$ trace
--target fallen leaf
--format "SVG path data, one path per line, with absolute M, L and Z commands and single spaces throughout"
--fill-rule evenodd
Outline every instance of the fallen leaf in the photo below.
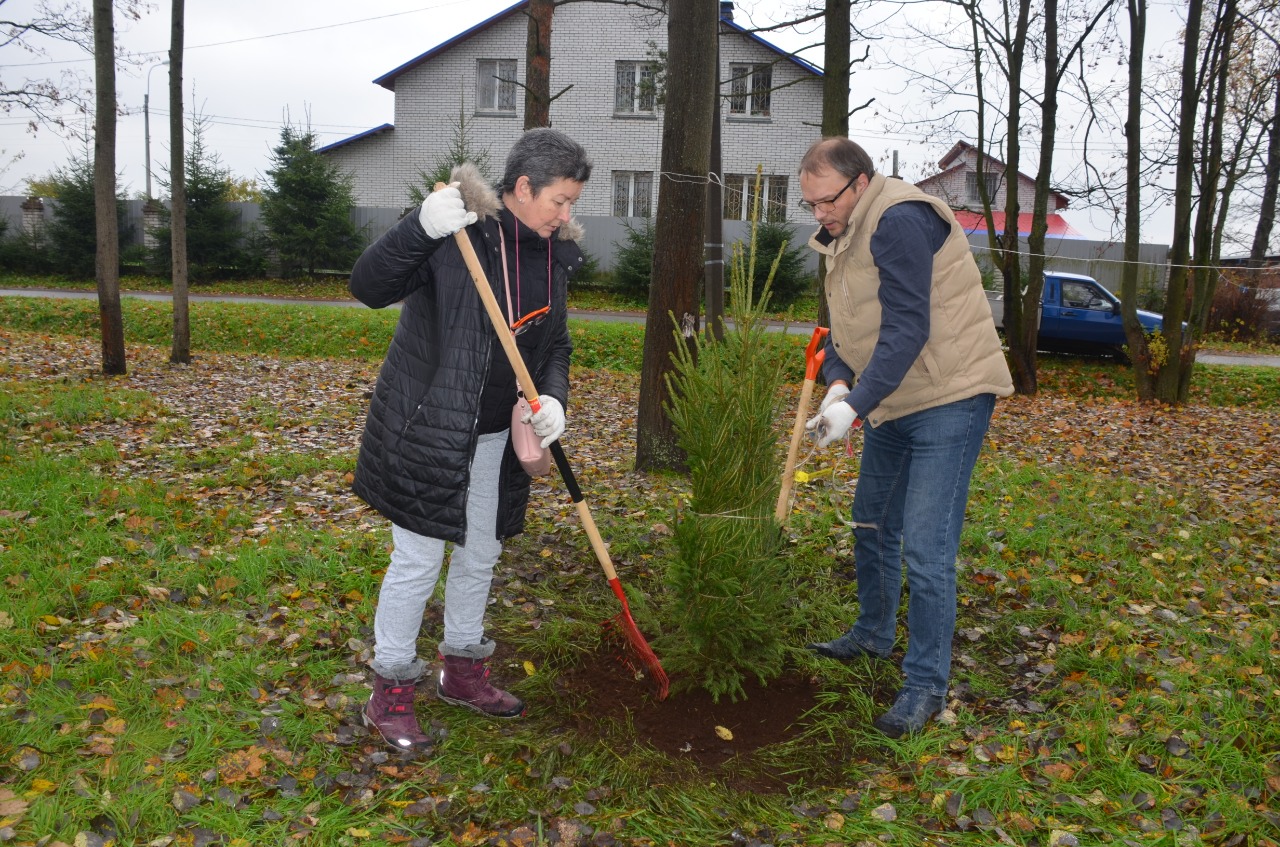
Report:
M 723 726 L 717 725 L 715 728 L 716 735 L 723 740 L 728 741 L 732 741 L 734 737 L 732 731 Z

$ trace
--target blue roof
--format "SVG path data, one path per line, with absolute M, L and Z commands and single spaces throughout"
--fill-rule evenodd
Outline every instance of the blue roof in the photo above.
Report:
M 394 91 L 394 81 L 400 75 L 414 68 L 477 33 L 486 29 L 517 12 L 528 5 L 528 0 L 520 0 L 517 3 L 483 21 L 374 80 L 375 84 Z
M 394 129 L 393 124 L 385 123 L 379 126 L 347 138 L 316 149 L 316 153 L 330 152 L 348 144 Z
M 390 90 L 394 90 L 395 79 L 400 75 L 443 53 L 453 46 L 486 29 L 520 11 L 528 5 L 528 0 L 521 0 L 513 5 L 381 76 L 372 82 Z M 731 8 L 729 11 L 730 17 L 725 18 L 723 8 L 720 23 L 793 63 L 808 73 L 821 77 L 823 73 L 821 69 L 810 63 L 793 55 L 740 26 L 731 19 Z

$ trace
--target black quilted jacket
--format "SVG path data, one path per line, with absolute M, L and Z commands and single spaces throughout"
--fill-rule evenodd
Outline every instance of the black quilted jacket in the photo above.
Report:
M 351 294 L 370 307 L 381 308 L 403 301 L 401 315 L 374 390 L 359 451 L 354 486 L 355 493 L 392 522 L 417 534 L 459 543 L 466 543 L 466 505 L 470 464 L 476 448 L 479 407 L 493 346 L 499 343 L 453 235 L 437 241 L 426 236 L 415 209 L 363 252 L 352 271 Z M 546 332 L 535 354 L 525 359 L 537 391 L 557 398 L 567 409 L 569 361 L 572 347 L 567 328 L 567 282 L 585 258 L 574 239 L 582 230 L 573 222 L 561 228 L 553 247 L 551 331 Z M 481 214 L 480 221 L 466 229 L 496 297 L 502 297 L 496 194 L 466 165 L 453 176 L 464 181 L 463 192 L 468 208 Z M 507 538 L 522 532 L 531 484 L 508 441 L 501 474 L 497 538 Z

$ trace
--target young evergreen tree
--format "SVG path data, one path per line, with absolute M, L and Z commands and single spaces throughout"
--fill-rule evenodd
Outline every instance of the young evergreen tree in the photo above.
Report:
M 57 199 L 53 201 L 52 217 L 45 234 L 53 270 L 75 279 L 95 279 L 96 243 L 96 217 L 94 187 L 94 164 L 87 151 L 85 155 L 74 155 L 67 164 L 55 170 L 47 179 L 52 193 Z M 125 218 L 124 196 L 117 196 L 117 214 L 119 221 Z M 130 233 L 121 226 L 120 243 L 124 243 Z
M 231 269 L 240 270 L 243 264 L 241 245 L 243 238 L 240 228 L 238 212 L 229 205 L 232 183 L 230 170 L 224 167 L 217 153 L 209 149 L 205 141 L 207 118 L 193 114 L 190 129 L 190 141 L 185 160 L 187 216 L 187 253 L 190 279 L 197 282 L 207 282 Z M 167 274 L 171 266 L 171 231 L 168 225 L 169 215 L 167 210 L 160 215 L 166 223 L 154 231 L 156 244 L 152 251 L 152 263 Z
M 349 217 L 355 204 L 351 179 L 315 150 L 315 134 L 286 124 L 281 131 L 280 142 L 272 153 L 272 167 L 267 170 L 267 184 L 263 189 L 262 215 L 269 239 L 285 276 L 301 274 L 312 275 L 323 269 L 349 270 L 363 247 L 363 236 Z
M 726 327 L 721 341 L 705 334 L 695 334 L 696 352 L 677 342 L 674 369 L 668 380 L 670 398 L 666 410 L 687 460 L 692 484 L 692 497 L 677 521 L 674 536 L 678 553 L 666 566 L 665 633 L 654 642 L 672 678 L 705 688 L 716 700 L 727 694 L 733 702 L 746 695 L 741 682 L 751 674 L 763 684 L 781 674 L 789 603 L 794 593 L 785 559 L 780 555 L 781 536 L 774 515 L 783 457 L 774 424 L 783 415 L 782 381 L 787 361 L 762 318 L 770 294 L 767 285 L 758 300 L 752 294 L 758 238 L 754 224 L 750 245 L 736 244 L 730 271 L 732 332 Z M 770 280 L 779 265 L 773 261 Z
M 458 119 L 452 122 L 452 132 L 449 146 L 436 160 L 430 170 L 419 170 L 417 183 L 409 185 L 409 198 L 412 205 L 416 206 L 421 204 L 437 183 L 448 183 L 453 170 L 457 166 L 468 162 L 475 165 L 486 181 L 493 182 L 489 148 L 480 149 L 474 146 L 471 136 L 471 124 L 468 120 L 465 108 L 465 98 L 461 97 Z

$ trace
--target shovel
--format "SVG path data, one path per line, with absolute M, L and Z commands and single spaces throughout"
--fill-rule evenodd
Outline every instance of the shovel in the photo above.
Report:
M 666 699 L 669 689 L 669 679 L 658 658 L 640 631 L 632 616 L 625 592 L 561 445 L 558 440 L 549 445 L 551 452 L 593 549 L 611 588 L 623 607 L 608 623 L 621 631 L 629 645 L 658 687 L 658 700 Z M 540 409 L 539 397 L 510 330 L 490 287 L 484 270 L 465 230 L 458 230 L 455 238 L 487 313 L 531 409 L 536 414 Z M 443 183 L 436 183 L 435 191 L 445 187 Z
M 804 432 L 804 426 L 818 372 L 825 357 L 825 348 L 823 344 L 830 330 L 824 327 L 816 327 L 806 350 L 806 369 L 785 466 L 781 480 L 781 487 L 775 511 L 775 519 L 779 526 L 783 524 L 788 513 L 790 495 L 795 482 L 795 468 Z

